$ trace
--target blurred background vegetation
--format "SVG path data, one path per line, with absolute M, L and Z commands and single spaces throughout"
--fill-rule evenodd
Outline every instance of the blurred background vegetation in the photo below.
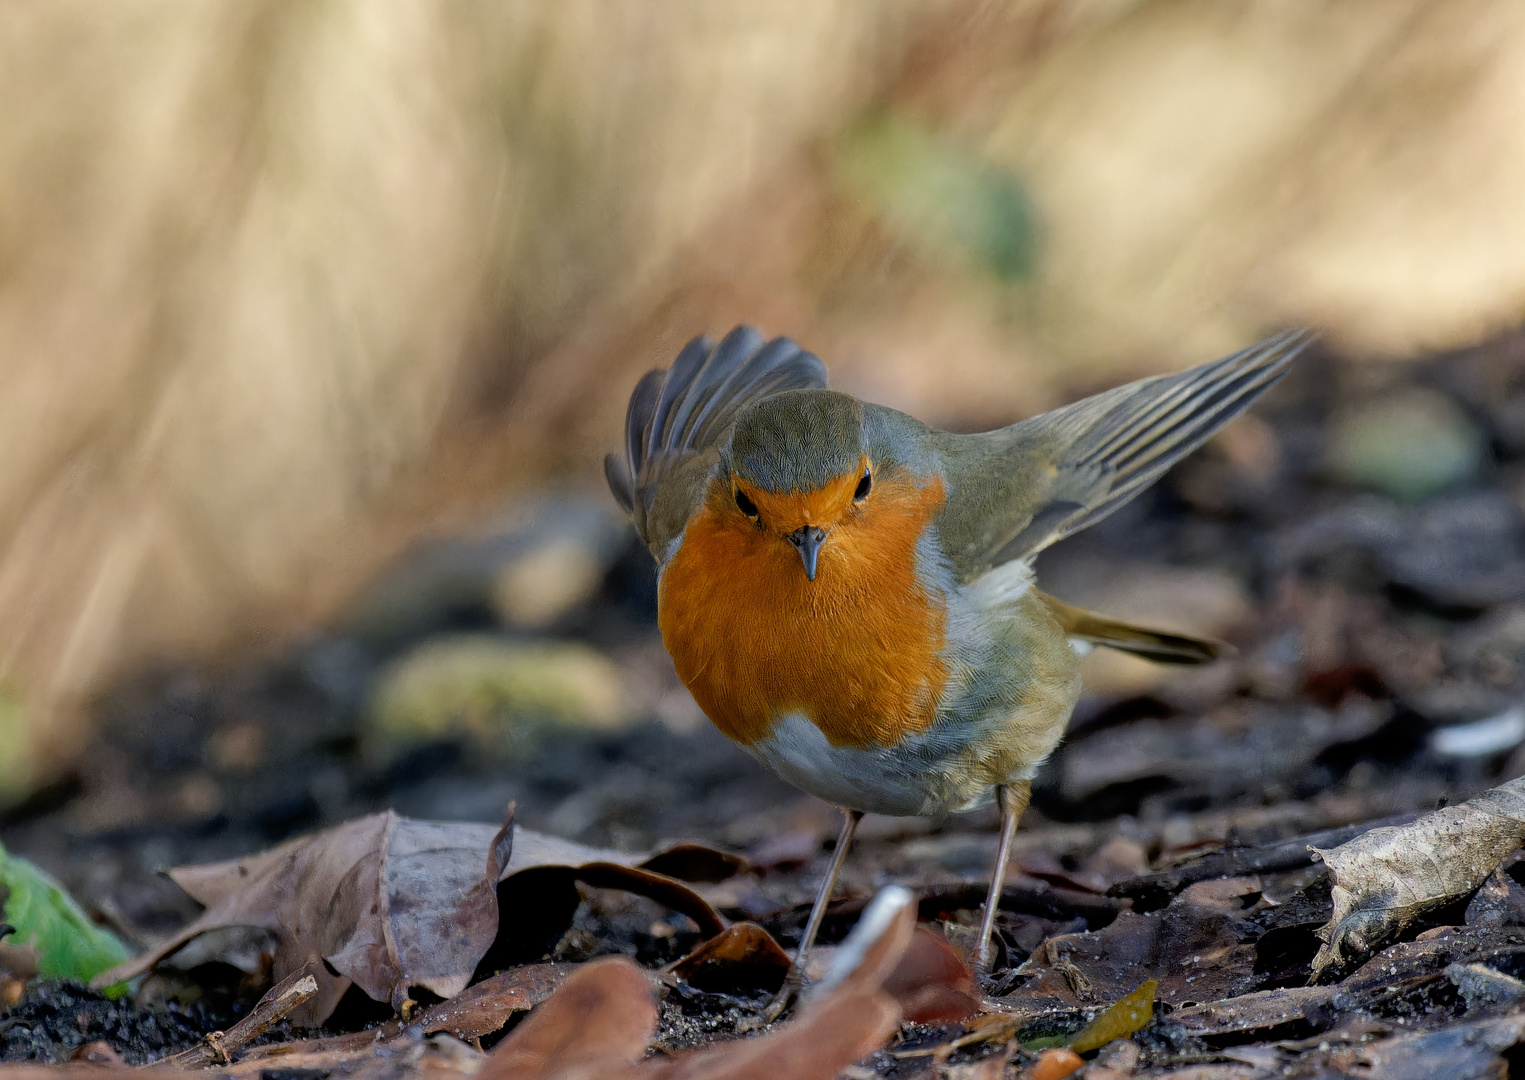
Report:
M 1002 423 L 1117 379 L 1202 362 L 1284 324 L 1318 323 L 1335 353 L 1378 361 L 1475 343 L 1521 323 L 1525 297 L 1525 9 L 1509 0 L 1356 0 L 1346 3 L 1194 0 L 833 0 L 395 4 L 254 0 L 234 5 L 57 2 L 0 6 L 0 633 L 0 801 L 43 782 L 89 738 L 90 702 L 153 662 L 272 653 L 346 611 L 374 637 L 408 621 L 409 592 L 363 587 L 423 538 L 455 537 L 451 558 L 411 565 L 438 589 L 484 587 L 510 626 L 550 621 L 619 545 L 598 522 L 563 533 L 580 539 L 500 574 L 492 536 L 534 537 L 495 525 L 526 495 L 553 486 L 594 496 L 633 380 L 693 336 L 746 321 L 819 352 L 838 386 L 959 428 Z M 546 657 L 481 640 L 449 663 L 482 670 L 481 693 L 535 694 L 549 667 L 566 666 L 599 724 L 631 709 L 595 654 Z M 437 672 L 398 670 L 382 714 L 407 727 Z M 1416 425 L 1447 422 L 1423 401 L 1409 404 Z M 1463 464 L 1478 451 L 1461 434 L 1446 452 Z M 1348 431 L 1352 451 L 1387 436 Z

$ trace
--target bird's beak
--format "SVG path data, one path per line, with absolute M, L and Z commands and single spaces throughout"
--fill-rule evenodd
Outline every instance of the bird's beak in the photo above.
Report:
M 789 535 L 788 539 L 795 546 L 801 557 L 804 564 L 808 580 L 815 581 L 819 550 L 827 535 L 825 531 L 815 526 L 805 526 Z

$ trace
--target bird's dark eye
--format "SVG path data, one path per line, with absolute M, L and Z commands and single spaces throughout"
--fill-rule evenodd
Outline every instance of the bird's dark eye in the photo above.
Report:
M 867 469 L 860 480 L 854 492 L 853 497 L 855 502 L 861 501 L 867 497 L 870 492 L 872 485 L 872 475 Z
M 755 518 L 758 516 L 758 509 L 751 499 L 746 496 L 740 489 L 736 489 L 734 493 L 734 497 L 736 505 L 740 511 L 748 517 Z

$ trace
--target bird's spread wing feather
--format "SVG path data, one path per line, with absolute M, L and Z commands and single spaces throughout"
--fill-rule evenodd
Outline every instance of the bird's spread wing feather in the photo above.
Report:
M 996 431 L 964 436 L 946 436 L 955 452 L 943 455 L 953 492 L 940 525 L 945 547 L 961 576 L 968 579 L 999 563 L 1032 556 L 1041 549 L 1100 520 L 1150 484 L 1247 407 L 1284 374 L 1292 358 L 1314 338 L 1308 331 L 1288 331 L 1233 355 L 1178 374 L 1140 380 Z
M 664 547 L 675 522 L 682 522 L 702 493 L 701 475 L 687 476 L 684 467 L 715 446 L 742 408 L 769 395 L 789 390 L 826 387 L 828 380 L 823 362 L 785 337 L 766 342 L 753 328 L 742 326 L 731 331 L 717 346 L 704 336 L 688 342 L 669 369 L 649 371 L 636 386 L 627 409 L 625 452 L 607 455 L 604 468 L 612 493 L 632 519 L 640 536 L 654 551 Z M 659 497 L 686 503 L 679 513 L 655 513 L 659 487 L 668 489 Z

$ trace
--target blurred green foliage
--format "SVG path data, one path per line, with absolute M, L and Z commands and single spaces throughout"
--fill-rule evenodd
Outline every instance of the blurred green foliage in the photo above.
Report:
M 1036 245 L 1036 219 L 1026 191 L 1016 177 L 966 147 L 936 135 L 911 120 L 893 113 L 880 113 L 849 129 L 837 146 L 834 161 L 836 181 L 851 198 L 867 207 L 907 241 L 922 248 L 961 254 L 1002 281 L 1011 282 L 1027 276 L 1033 269 Z
M 30 777 L 32 764 L 25 706 L 20 696 L 0 681 L 0 802 L 24 792 Z
M 10 854 L 0 845 L 0 888 L 4 888 L 3 921 L 16 928 L 6 943 L 36 950 L 39 977 L 87 982 L 101 972 L 129 958 L 132 950 L 113 934 L 91 923 L 79 906 L 57 882 L 30 861 Z

